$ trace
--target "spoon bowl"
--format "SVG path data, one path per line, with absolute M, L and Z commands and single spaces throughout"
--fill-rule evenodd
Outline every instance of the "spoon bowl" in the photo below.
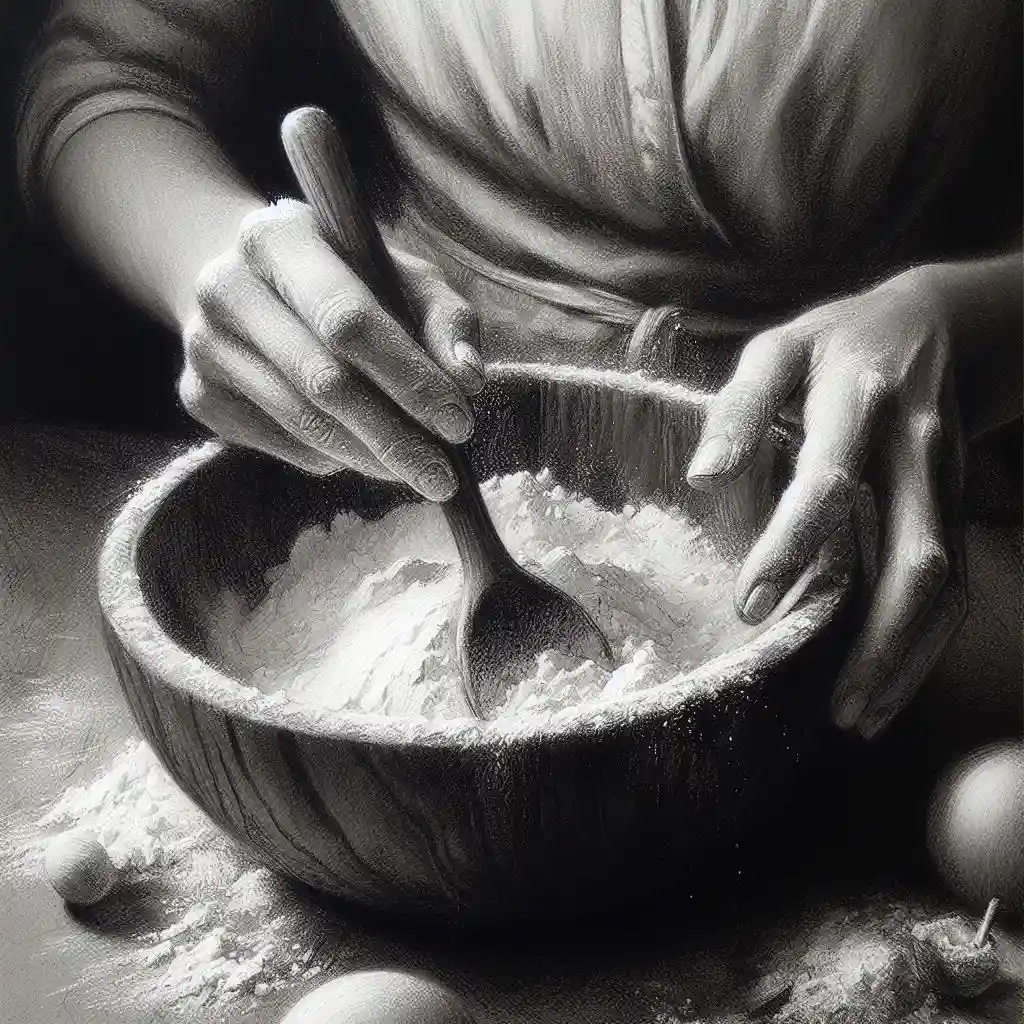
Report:
M 464 585 L 457 640 L 462 678 L 474 682 L 465 690 L 472 709 L 480 718 L 489 717 L 499 708 L 508 690 L 528 672 L 535 657 L 544 651 L 557 649 L 583 661 L 594 661 L 610 670 L 613 666 L 612 654 L 605 638 L 586 611 L 561 591 L 511 562 L 486 581 L 468 580 Z

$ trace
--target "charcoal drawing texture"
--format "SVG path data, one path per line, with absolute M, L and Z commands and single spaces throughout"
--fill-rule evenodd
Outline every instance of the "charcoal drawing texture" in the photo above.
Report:
M 4 13 L 0 442 L 0 706 L 4 731 L 0 914 L 26 941 L 1 953 L 0 1020 L 164 1020 L 279 1020 L 301 995 L 310 1020 L 350 1005 L 353 1019 L 613 1022 L 1018 1020 L 1024 1007 L 1024 686 L 1022 682 L 1022 19 L 1015 0 L 59 0 Z M 118 942 L 129 951 L 120 998 Z

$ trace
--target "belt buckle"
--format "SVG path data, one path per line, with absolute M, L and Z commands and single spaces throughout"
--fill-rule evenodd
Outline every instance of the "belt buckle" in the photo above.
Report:
M 646 308 L 628 336 L 623 361 L 624 368 L 628 371 L 641 371 L 653 376 L 672 376 L 678 345 L 686 333 L 682 311 L 675 305 Z
M 676 380 L 697 391 L 715 392 L 724 384 L 731 372 L 730 357 L 734 355 L 733 346 L 715 344 L 693 329 L 685 311 L 677 306 L 669 305 L 649 308 L 645 310 L 628 336 L 623 364 L 626 371 L 640 371 L 652 377 Z

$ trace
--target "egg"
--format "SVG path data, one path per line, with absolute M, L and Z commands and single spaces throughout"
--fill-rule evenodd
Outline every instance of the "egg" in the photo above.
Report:
M 980 912 L 991 897 L 998 897 L 1004 910 L 1024 911 L 1024 743 L 1004 742 L 980 749 L 953 766 L 941 780 L 932 798 L 928 818 L 928 847 L 941 878 L 966 902 Z
M 111 891 L 117 879 L 117 872 L 106 851 L 94 833 L 85 829 L 74 829 L 58 836 L 50 842 L 47 848 L 44 865 L 46 873 L 54 889 L 69 904 L 88 906 L 99 902 Z
M 323 984 L 296 1003 L 283 1019 L 282 1024 L 474 1024 L 472 1019 L 457 996 L 435 981 L 417 974 L 391 970 L 377 970 L 352 973 Z

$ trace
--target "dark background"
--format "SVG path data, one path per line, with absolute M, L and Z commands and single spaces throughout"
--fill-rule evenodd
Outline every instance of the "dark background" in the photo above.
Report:
M 0 420 L 74 424 L 179 435 L 198 433 L 177 404 L 175 388 L 180 365 L 178 339 L 129 307 L 118 294 L 80 264 L 64 243 L 38 223 L 30 223 L 18 192 L 13 141 L 20 73 L 50 6 L 48 0 L 0 0 L 0 318 Z M 222 141 L 267 195 L 287 194 L 293 189 L 278 137 L 282 116 L 297 105 L 311 103 L 327 106 L 342 130 L 359 138 L 363 167 L 356 169 L 380 181 L 388 158 L 386 141 L 370 96 L 359 82 L 355 58 L 338 59 L 344 46 L 329 3 L 312 0 L 288 0 L 249 103 Z
M 13 141 L 18 81 L 23 61 L 49 6 L 45 0 L 2 0 L 4 10 L 0 24 L 0 82 L 2 157 L 0 165 L 0 237 L 3 264 L 0 273 L 0 414 L 3 418 L 77 422 L 120 427 L 182 431 L 187 427 L 174 399 L 176 356 L 172 337 L 126 307 L 118 297 L 78 266 L 63 244 L 30 226 L 17 190 Z
M 175 387 L 180 362 L 176 339 L 135 312 L 80 265 L 62 243 L 28 222 L 16 190 L 13 137 L 18 76 L 28 49 L 47 11 L 46 0 L 0 0 L 0 242 L 3 260 L 0 284 L 0 419 L 74 423 L 178 434 L 195 431 L 177 405 Z M 387 158 L 386 142 L 366 90 L 358 85 L 353 59 L 339 59 L 339 31 L 327 0 L 288 0 L 282 26 L 275 32 L 275 50 L 259 78 L 258 91 L 233 127 L 236 157 L 269 194 L 290 192 L 290 183 L 280 151 L 278 127 L 285 112 L 301 102 L 328 105 L 343 129 L 356 133 L 365 162 L 377 171 Z M 970 154 L 965 180 L 938 201 L 932 221 L 944 238 L 938 251 L 950 253 L 949 236 L 956 236 L 964 253 L 990 250 L 1019 236 L 1021 217 L 1021 47 L 1019 30 L 1009 35 L 1004 85 L 975 151 Z

